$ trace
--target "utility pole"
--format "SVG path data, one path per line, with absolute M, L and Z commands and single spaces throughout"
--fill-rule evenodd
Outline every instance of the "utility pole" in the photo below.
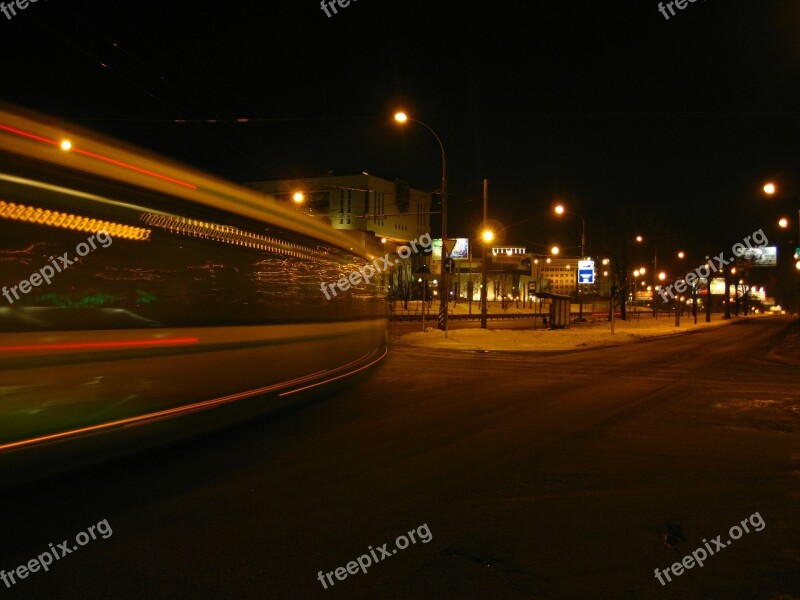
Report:
M 656 288 L 658 284 L 657 254 L 657 250 L 654 243 L 654 261 L 653 284 L 652 295 L 653 313 L 653 317 L 657 319 Z
M 483 233 L 487 231 L 488 209 L 488 179 L 484 178 L 483 183 L 483 230 L 482 235 L 483 245 L 482 283 L 481 292 L 481 328 L 487 329 L 487 279 L 488 243 L 483 236 Z

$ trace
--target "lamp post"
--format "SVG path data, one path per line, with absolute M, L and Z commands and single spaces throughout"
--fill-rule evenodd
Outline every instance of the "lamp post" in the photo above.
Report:
M 493 232 L 487 228 L 488 210 L 488 180 L 484 178 L 483 229 L 481 236 L 483 243 L 482 278 L 481 297 L 481 328 L 487 329 L 487 272 L 488 250 L 488 245 L 494 238 Z
M 586 257 L 586 224 L 584 218 L 580 215 L 571 211 L 567 211 L 563 205 L 559 204 L 554 207 L 554 211 L 556 215 L 560 216 L 564 214 L 569 214 L 579 218 L 582 224 L 581 247 L 581 253 L 580 260 L 584 260 Z M 575 284 L 576 295 L 579 302 L 579 321 L 583 322 L 583 304 L 579 286 L 578 270 L 576 267 Z
M 440 147 L 442 164 L 441 192 L 442 204 L 441 214 L 442 218 L 441 224 L 442 246 L 441 266 L 440 273 L 442 284 L 440 289 L 444 291 L 444 294 L 440 294 L 440 308 L 439 313 L 438 328 L 445 331 L 447 336 L 447 317 L 449 297 L 449 281 L 448 274 L 445 269 L 444 240 L 447 239 L 447 200 L 448 196 L 447 183 L 446 154 L 441 140 L 437 133 L 428 125 L 425 123 L 407 116 L 405 112 L 397 112 L 394 116 L 396 122 L 403 124 L 409 121 L 419 124 L 426 128 L 435 138 Z
M 774 196 L 778 191 L 776 184 L 772 182 L 767 182 L 762 188 L 764 193 L 768 196 Z M 779 222 L 779 226 L 782 228 L 788 228 L 788 219 L 782 218 Z M 800 207 L 798 210 L 798 246 L 800 246 Z
M 778 193 L 778 186 L 773 182 L 766 182 L 762 189 L 765 195 L 769 196 L 773 196 Z M 800 206 L 797 211 L 798 233 L 795 248 L 800 248 Z M 779 220 L 778 224 L 780 228 L 785 229 L 790 225 L 789 221 L 784 217 Z M 800 272 L 800 252 L 795 252 L 795 266 L 799 274 Z M 791 196 L 793 200 L 800 201 L 800 196 L 793 194 Z M 800 295 L 798 295 L 798 312 L 800 312 Z M 800 283 L 797 288 L 800 293 Z
M 657 248 L 654 242 L 651 241 L 653 248 L 654 255 L 653 266 L 653 294 L 652 298 L 653 308 L 653 317 L 657 319 L 657 311 L 656 304 L 655 289 L 658 284 L 658 267 Z M 636 241 L 639 243 L 644 243 L 644 238 L 640 235 L 636 236 Z

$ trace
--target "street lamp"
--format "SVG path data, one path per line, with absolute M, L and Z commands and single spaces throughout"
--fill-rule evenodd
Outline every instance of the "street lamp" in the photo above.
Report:
M 481 238 L 483 242 L 482 278 L 481 297 L 481 328 L 486 329 L 487 327 L 487 274 L 488 246 L 494 239 L 494 232 L 485 228 L 481 234 Z
M 394 116 L 395 121 L 400 124 L 404 124 L 409 121 L 419 124 L 426 128 L 435 138 L 440 147 L 442 166 L 441 191 L 442 204 L 441 213 L 442 220 L 441 223 L 442 247 L 441 268 L 440 274 L 443 284 L 444 294 L 440 296 L 440 307 L 438 328 L 444 330 L 447 337 L 447 318 L 449 295 L 449 281 L 445 269 L 444 240 L 447 239 L 447 200 L 448 196 L 447 185 L 447 178 L 446 157 L 444 147 L 439 136 L 430 126 L 423 122 L 409 117 L 405 112 L 399 111 Z
M 775 196 L 778 192 L 778 188 L 774 182 L 766 182 L 762 188 L 764 193 L 768 196 Z M 787 228 L 789 224 L 788 219 L 784 218 L 781 218 L 778 223 L 781 228 Z M 798 235 L 800 240 L 800 209 L 798 209 Z M 798 242 L 800 245 L 800 241 Z
M 303 193 L 298 191 L 293 194 L 293 201 L 297 204 L 301 204 L 304 200 L 304 195 Z
M 551 250 L 551 254 L 556 255 L 558 255 L 560 252 L 560 248 L 557 246 L 552 246 Z
M 653 266 L 654 267 L 653 272 L 654 281 L 653 286 L 655 288 L 657 284 L 656 280 L 658 260 L 657 255 L 657 248 L 655 242 L 651 241 L 653 248 L 654 255 Z M 652 297 L 653 317 L 657 319 L 657 311 L 655 293 L 653 293 Z M 644 239 L 642 235 L 637 235 L 636 238 L 637 243 L 643 243 Z
M 565 214 L 570 214 L 580 219 L 582 224 L 581 247 L 581 252 L 580 259 L 583 260 L 586 258 L 586 226 L 585 219 L 580 215 L 572 211 L 568 211 L 562 204 L 559 204 L 554 207 L 554 211 L 556 215 L 561 216 Z M 575 281 L 576 289 L 576 295 L 579 301 L 579 321 L 583 322 L 583 305 L 582 298 L 580 294 L 578 271 L 576 269 L 576 277 Z

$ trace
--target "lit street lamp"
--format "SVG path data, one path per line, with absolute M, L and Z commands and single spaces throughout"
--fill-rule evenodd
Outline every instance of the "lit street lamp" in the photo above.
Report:
M 657 248 L 655 242 L 651 242 L 653 247 L 654 256 L 653 265 L 653 288 L 657 287 L 657 281 L 656 281 L 658 266 Z M 652 297 L 653 317 L 657 319 L 657 310 L 655 292 L 653 292 Z M 644 243 L 644 238 L 639 234 L 636 238 L 637 243 Z
M 556 215 L 561 216 L 565 214 L 570 214 L 580 219 L 582 224 L 581 247 L 580 261 L 586 259 L 586 226 L 585 219 L 580 215 L 574 212 L 568 211 L 563 205 L 559 204 L 554 207 L 554 211 Z M 579 303 L 579 321 L 583 321 L 583 307 L 582 296 L 580 295 L 579 278 L 578 271 L 576 268 L 576 293 Z
M 766 182 L 762 189 L 764 193 L 768 196 L 775 196 L 778 192 L 778 188 L 775 183 L 771 182 Z M 788 219 L 782 217 L 778 223 L 781 228 L 787 228 L 789 224 Z M 798 244 L 800 244 L 800 209 L 798 209 Z
M 480 236 L 483 242 L 482 279 L 481 294 L 481 328 L 486 329 L 487 327 L 487 268 L 489 244 L 494 240 L 494 234 L 491 230 L 485 229 Z
M 440 304 L 438 328 L 444 330 L 447 336 L 447 317 L 449 297 L 449 280 L 448 275 L 445 269 L 444 242 L 447 238 L 447 200 L 448 196 L 447 185 L 447 178 L 446 157 L 444 147 L 439 136 L 430 126 L 423 122 L 409 117 L 403 112 L 397 112 L 394 116 L 395 121 L 401 124 L 404 124 L 409 121 L 419 124 L 428 129 L 435 138 L 440 147 L 442 166 L 441 191 L 442 204 L 441 213 L 441 225 L 442 247 L 441 266 L 440 275 L 443 283 L 442 288 L 445 293 L 440 296 Z

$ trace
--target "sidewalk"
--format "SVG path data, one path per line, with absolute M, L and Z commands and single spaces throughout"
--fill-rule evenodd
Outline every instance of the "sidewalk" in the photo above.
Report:
M 724 321 L 721 315 L 713 314 L 711 323 L 706 323 L 703 317 L 699 317 L 697 326 L 691 317 L 682 318 L 680 328 L 675 327 L 674 317 L 661 316 L 657 319 L 641 315 L 639 320 L 627 321 L 615 320 L 615 335 L 611 334 L 609 321 L 602 318 L 591 318 L 587 323 L 574 323 L 570 329 L 557 330 L 457 329 L 449 331 L 447 340 L 443 331 L 433 328 L 401 336 L 397 343 L 401 345 L 429 348 L 461 350 L 510 351 L 534 351 L 545 352 L 587 349 L 603 346 L 621 345 L 658 337 L 674 336 L 712 327 L 728 326 L 744 319 L 765 318 L 761 316 L 735 317 Z

